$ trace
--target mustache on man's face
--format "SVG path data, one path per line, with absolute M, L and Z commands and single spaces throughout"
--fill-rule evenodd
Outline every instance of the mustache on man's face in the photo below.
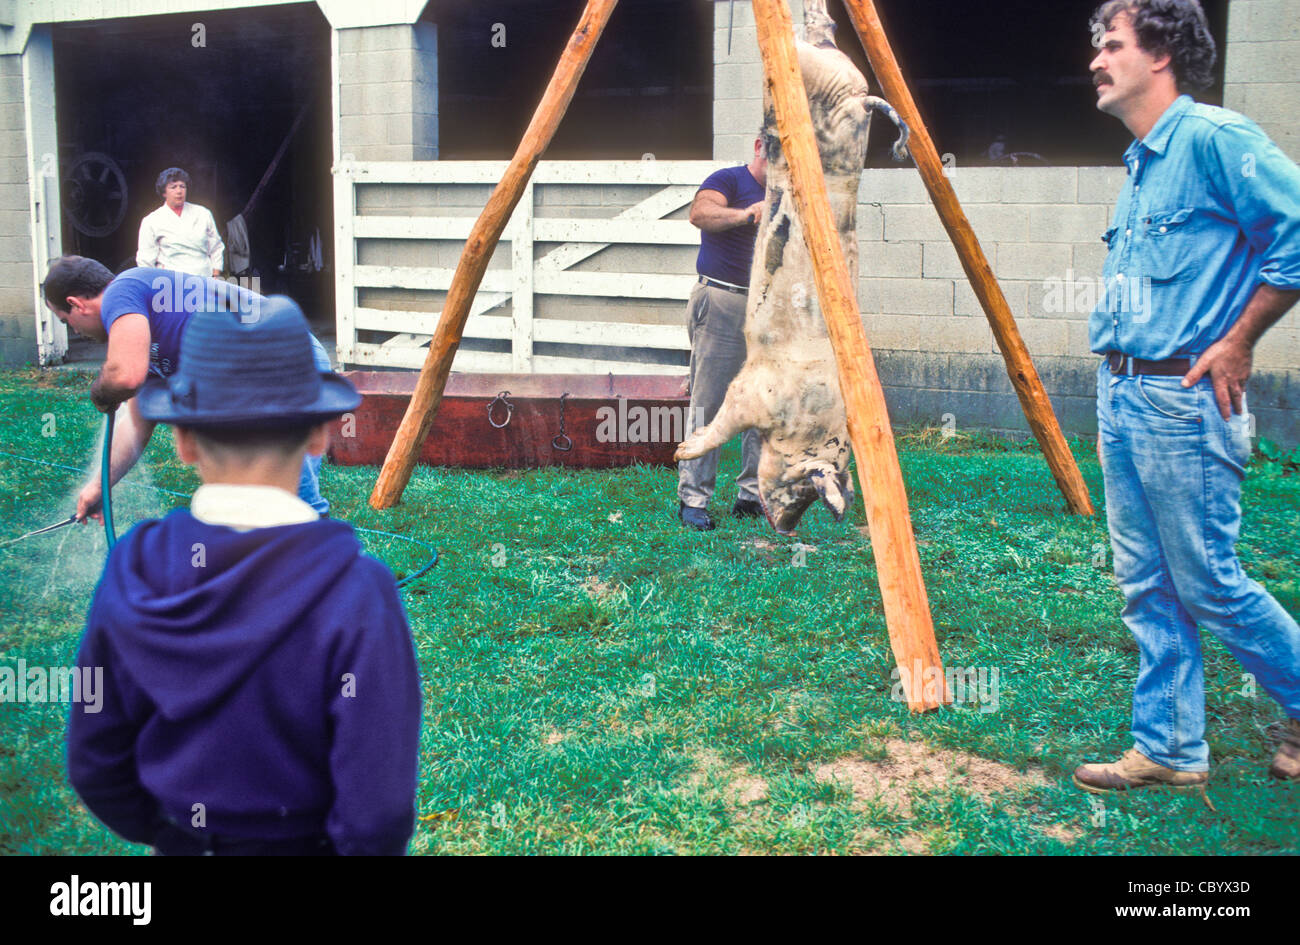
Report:
M 1093 74 L 1093 83 L 1094 87 L 1097 87 L 1104 82 L 1105 83 L 1114 84 L 1112 79 L 1106 72 L 1099 72 Z

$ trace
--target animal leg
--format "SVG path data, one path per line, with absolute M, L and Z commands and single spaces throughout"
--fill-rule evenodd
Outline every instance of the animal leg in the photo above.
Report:
M 804 9 L 804 22 L 806 41 L 811 45 L 819 47 L 835 49 L 834 34 L 835 24 L 832 18 L 827 12 L 825 0 L 805 0 Z
M 757 425 L 752 406 L 747 401 L 751 399 L 744 393 L 743 382 L 746 373 L 742 370 L 729 387 L 723 402 L 711 423 L 695 430 L 677 447 L 674 457 L 678 461 L 697 458 L 727 442 L 739 433 Z

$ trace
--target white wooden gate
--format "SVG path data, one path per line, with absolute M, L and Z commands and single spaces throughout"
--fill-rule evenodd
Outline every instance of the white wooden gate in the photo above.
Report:
M 693 258 L 700 234 L 682 215 L 702 180 L 722 164 L 701 161 L 667 162 L 649 160 L 616 162 L 540 162 L 504 232 L 500 246 L 474 300 L 454 370 L 483 372 L 684 373 L 688 347 L 683 305 L 694 283 Z M 354 365 L 419 368 L 422 364 L 461 250 L 487 195 L 507 167 L 505 162 L 353 162 L 346 159 L 335 168 L 337 343 L 339 361 Z M 612 270 L 597 259 L 606 249 L 634 247 L 635 261 Z M 470 187 L 472 200 L 456 198 Z
M 22 59 L 23 107 L 25 126 L 32 260 L 34 280 L 33 296 L 38 363 L 43 366 L 61 363 L 68 349 L 67 327 L 46 307 L 41 288 L 50 260 L 62 254 L 60 189 L 57 163 L 58 139 L 55 115 L 53 46 L 50 26 L 33 26 Z

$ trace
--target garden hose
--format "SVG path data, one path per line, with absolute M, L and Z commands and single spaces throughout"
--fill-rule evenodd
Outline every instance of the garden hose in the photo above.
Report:
M 115 409 L 106 413 L 103 451 L 101 463 L 101 479 L 103 519 L 108 548 L 112 549 L 116 542 L 116 538 L 112 515 L 111 492 L 112 483 L 111 478 L 111 456 L 115 417 Z

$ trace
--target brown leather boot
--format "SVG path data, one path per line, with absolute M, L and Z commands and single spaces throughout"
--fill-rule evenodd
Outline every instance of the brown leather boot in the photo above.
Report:
M 1155 762 L 1143 755 L 1138 749 L 1132 748 L 1116 762 L 1087 764 L 1077 767 L 1073 774 L 1073 782 L 1083 790 L 1093 793 L 1109 793 L 1115 791 L 1150 786 L 1166 786 L 1181 790 L 1201 790 L 1208 780 L 1208 772 L 1178 771 Z
M 1288 719 L 1283 729 L 1282 742 L 1272 761 L 1269 772 L 1274 778 L 1285 780 L 1300 780 L 1300 719 Z

